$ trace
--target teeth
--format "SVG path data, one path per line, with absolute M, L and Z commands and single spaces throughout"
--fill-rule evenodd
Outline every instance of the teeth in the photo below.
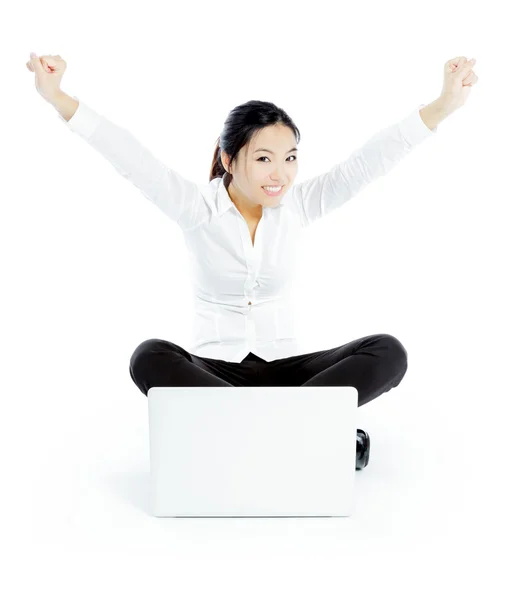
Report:
M 272 192 L 276 192 L 279 191 L 282 187 L 283 186 L 277 187 L 273 187 L 263 186 L 264 188 L 265 189 Z

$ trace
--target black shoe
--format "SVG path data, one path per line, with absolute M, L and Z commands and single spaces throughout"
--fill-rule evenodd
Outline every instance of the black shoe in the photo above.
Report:
M 364 468 L 368 465 L 369 460 L 370 448 L 370 438 L 368 433 L 361 429 L 357 429 L 356 454 L 356 470 L 360 470 Z

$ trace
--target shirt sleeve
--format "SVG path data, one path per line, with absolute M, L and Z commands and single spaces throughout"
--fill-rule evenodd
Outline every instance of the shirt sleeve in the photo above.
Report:
M 416 146 L 437 132 L 437 127 L 431 130 L 423 121 L 419 112 L 425 105 L 421 104 L 405 118 L 379 131 L 370 138 L 344 161 L 334 166 L 327 172 L 295 185 L 293 199 L 300 214 L 302 227 L 306 227 L 340 207 L 370 183 L 388 172 Z
M 184 230 L 192 229 L 208 218 L 210 211 L 207 199 L 207 190 L 183 177 L 162 163 L 127 130 L 98 113 L 78 98 L 74 97 L 79 103 L 77 110 L 67 122 L 59 113 L 58 116 L 71 130 L 82 138 L 112 164 L 116 171 L 138 188 L 146 198 L 152 202 Z

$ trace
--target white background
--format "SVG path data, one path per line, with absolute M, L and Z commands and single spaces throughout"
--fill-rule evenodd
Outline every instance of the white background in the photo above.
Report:
M 501 2 L 274 2 L 61 2 L 43 3 L 30 0 L 12 7 L 2 23 L 2 217 L 1 221 L 2 297 L 0 349 L 2 362 L 2 538 L 7 552 L 1 586 L 14 585 L 7 597 L 99 598 L 323 598 L 444 598 L 506 592 L 505 555 L 509 550 L 509 505 L 511 320 L 510 49 L 509 27 Z M 365 335 L 384 332 L 397 336 L 408 350 L 409 369 L 400 386 L 360 408 L 358 426 L 371 433 L 371 463 L 356 476 L 356 511 L 346 519 L 155 519 L 148 513 L 149 454 L 146 399 L 128 375 L 129 358 L 139 342 L 156 336 L 182 345 L 188 339 L 192 318 L 181 230 L 59 119 L 56 110 L 39 96 L 25 64 L 30 54 L 61 54 L 68 64 L 61 88 L 127 129 L 178 173 L 199 183 L 207 183 L 215 143 L 230 109 L 251 99 L 271 100 L 290 114 L 301 131 L 298 183 L 331 168 L 377 131 L 439 97 L 445 61 L 456 56 L 475 57 L 478 80 L 464 106 L 438 126 L 438 130 L 389 173 L 308 230 L 303 251 L 299 305 L 301 334 L 312 350 L 335 347 Z M 321 289 L 331 300 L 326 304 L 317 299 Z

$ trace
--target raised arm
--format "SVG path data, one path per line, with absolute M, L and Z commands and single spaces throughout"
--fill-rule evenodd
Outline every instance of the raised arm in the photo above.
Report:
M 208 186 L 200 186 L 184 178 L 161 162 L 128 131 L 96 112 L 82 101 L 63 92 L 60 85 L 67 66 L 66 61 L 59 55 L 47 55 L 39 57 L 32 52 L 26 66 L 30 71 L 35 73 L 35 85 L 38 92 L 42 97 L 56 108 L 62 121 L 112 164 L 118 173 L 135 185 L 143 194 L 184 230 L 192 229 L 207 219 L 211 211 L 209 190 Z
M 430 129 L 421 118 L 420 109 L 426 105 L 422 104 L 404 119 L 381 130 L 368 139 L 363 145 L 351 153 L 347 159 L 335 165 L 325 173 L 293 186 L 291 192 L 294 205 L 300 214 L 302 225 L 306 227 L 340 207 L 370 183 L 388 172 L 422 141 L 436 133 L 437 127 Z
M 59 118 L 66 123 L 68 127 L 82 138 L 112 164 L 116 171 L 138 188 L 142 194 L 162 210 L 166 215 L 179 224 L 183 230 L 192 229 L 206 219 L 210 213 L 205 194 L 198 185 L 184 178 L 161 162 L 126 129 L 114 123 L 75 97 L 71 97 L 62 92 L 53 104 L 59 113 Z

